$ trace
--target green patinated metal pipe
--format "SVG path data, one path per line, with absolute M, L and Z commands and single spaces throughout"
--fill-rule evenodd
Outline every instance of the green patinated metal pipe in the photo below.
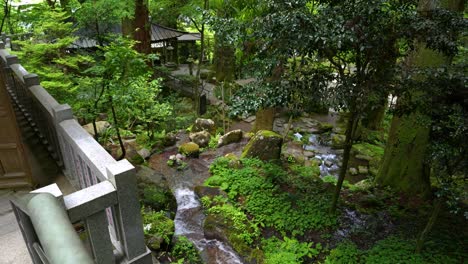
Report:
M 51 264 L 83 264 L 94 263 L 91 257 L 80 240 L 71 223 L 64 208 L 63 208 L 55 196 L 47 193 L 40 193 L 31 198 L 26 206 L 33 225 L 41 244 L 43 250 L 48 259 Z

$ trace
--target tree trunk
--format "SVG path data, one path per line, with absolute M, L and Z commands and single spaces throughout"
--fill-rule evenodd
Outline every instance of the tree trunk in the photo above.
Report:
M 347 124 L 345 144 L 343 156 L 342 166 L 341 166 L 337 183 L 332 201 L 332 205 L 330 209 L 330 213 L 334 213 L 336 210 L 338 201 L 343 183 L 348 169 L 348 165 L 350 157 L 351 150 L 353 145 L 354 132 L 356 129 L 358 123 L 359 123 L 354 112 L 350 112 L 350 117 Z
M 223 45 L 218 43 L 215 48 L 215 63 L 214 61 L 216 72 L 216 79 L 218 82 L 222 81 L 229 82 L 233 82 L 235 75 L 235 52 L 233 48 L 229 46 Z
M 4 31 L 3 30 L 4 23 L 9 15 L 10 12 L 9 1 L 3 1 L 4 5 L 4 15 L 1 22 L 0 29 L 0 33 Z
M 135 0 L 135 14 L 133 24 L 134 31 L 133 33 L 134 38 L 137 42 L 135 49 L 139 52 L 145 54 L 151 54 L 151 34 L 150 36 L 151 27 L 149 19 L 148 3 L 147 0 Z
M 112 96 L 109 96 L 109 100 L 112 114 L 114 122 L 115 130 L 116 128 L 116 133 L 118 138 L 119 144 L 121 148 L 122 154 L 115 160 L 119 160 L 117 161 L 124 159 L 126 155 L 126 151 L 125 146 L 122 139 L 120 132 L 119 125 L 114 105 L 113 104 Z
M 379 172 L 375 180 L 380 184 L 393 187 L 395 190 L 413 194 L 428 195 L 430 191 L 429 166 L 425 162 L 426 152 L 428 148 L 430 129 L 427 124 L 423 124 L 421 121 L 430 118 L 417 112 L 408 115 L 400 116 L 394 116 L 390 130 L 388 140 L 385 148 L 385 152 Z M 424 43 L 417 43 L 415 52 L 410 59 L 410 64 L 419 67 L 437 67 L 441 65 L 449 63 L 449 59 L 439 52 L 428 49 Z M 418 11 L 423 15 L 429 15 L 432 10 L 437 7 L 435 1 L 431 0 L 419 0 Z M 456 10 L 464 5 L 461 0 L 446 0 L 439 3 L 444 7 Z M 412 97 L 417 97 L 430 96 L 425 94 L 413 94 Z M 398 102 L 403 102 L 404 98 L 400 98 Z
M 442 200 L 438 198 L 435 202 L 435 204 L 430 217 L 424 229 L 420 235 L 417 241 L 416 246 L 416 253 L 420 254 L 422 250 L 427 236 L 432 229 L 438 217 L 442 207 Z
M 429 139 L 429 129 L 426 125 L 418 123 L 422 117 L 418 113 L 414 113 L 407 116 L 400 117 L 396 116 L 393 118 L 385 151 L 381 166 L 378 174 L 375 180 L 380 184 L 392 187 L 399 191 L 410 193 L 414 193 L 426 195 L 430 189 L 429 173 L 427 171 L 427 166 L 424 161 Z

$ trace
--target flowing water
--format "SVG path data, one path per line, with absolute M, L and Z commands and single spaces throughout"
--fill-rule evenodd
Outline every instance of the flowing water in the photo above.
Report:
M 339 172 L 342 157 L 337 150 L 331 148 L 330 143 L 330 137 L 324 134 L 320 135 L 312 134 L 309 138 L 308 143 L 303 146 L 306 151 L 313 151 L 315 154 L 314 158 L 320 162 L 319 167 L 320 167 L 321 177 L 325 176 L 330 175 L 337 177 Z M 298 132 L 296 138 L 300 139 L 303 137 Z
M 213 239 L 206 239 L 204 235 L 203 222 L 205 217 L 203 213 L 202 206 L 192 188 L 179 186 L 180 187 L 175 188 L 174 193 L 178 205 L 175 219 L 175 236 L 186 236 L 195 246 L 201 253 L 201 255 L 205 263 L 213 264 L 217 263 L 222 264 L 239 264 L 243 263 L 240 258 L 230 246 L 220 241 Z

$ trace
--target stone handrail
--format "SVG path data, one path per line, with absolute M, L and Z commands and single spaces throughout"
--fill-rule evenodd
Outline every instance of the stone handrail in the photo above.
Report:
M 77 191 L 69 195 L 63 197 L 60 191 L 52 185 L 41 189 L 41 192 L 53 192 L 58 199 L 62 199 L 69 218 L 72 223 L 84 222 L 95 263 L 151 263 L 151 255 L 144 242 L 143 228 L 136 188 L 135 168 L 126 160 L 117 161 L 90 135 L 84 130 L 74 118 L 70 106 L 58 103 L 40 84 L 38 76 L 30 73 L 19 63 L 19 59 L 8 52 L 0 41 L 0 63 L 1 81 L 5 82 L 11 100 L 24 115 L 37 135 L 46 146 L 52 156 L 62 168 L 65 175 Z M 37 252 L 40 252 L 40 242 L 28 216 L 27 210 L 14 203 L 12 203 L 24 237 L 34 263 L 43 263 Z

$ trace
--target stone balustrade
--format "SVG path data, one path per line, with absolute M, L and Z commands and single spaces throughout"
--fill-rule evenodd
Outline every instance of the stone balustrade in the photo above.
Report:
M 5 83 L 11 99 L 26 118 L 37 135 L 46 146 L 51 155 L 63 169 L 64 174 L 77 191 L 64 197 L 56 185 L 51 185 L 35 191 L 52 193 L 58 199 L 62 201 L 71 223 L 84 223 L 88 241 L 91 248 L 95 263 L 152 263 L 151 255 L 144 242 L 143 226 L 137 192 L 135 169 L 127 160 L 116 161 L 97 141 L 84 130 L 74 118 L 70 106 L 66 104 L 60 104 L 41 86 L 38 76 L 30 73 L 21 65 L 17 56 L 11 55 L 5 48 L 4 42 L 0 42 L 0 77 Z M 40 245 L 41 238 L 37 236 L 26 208 L 19 202 L 12 201 L 12 205 L 30 253 L 34 263 L 44 263 Z

